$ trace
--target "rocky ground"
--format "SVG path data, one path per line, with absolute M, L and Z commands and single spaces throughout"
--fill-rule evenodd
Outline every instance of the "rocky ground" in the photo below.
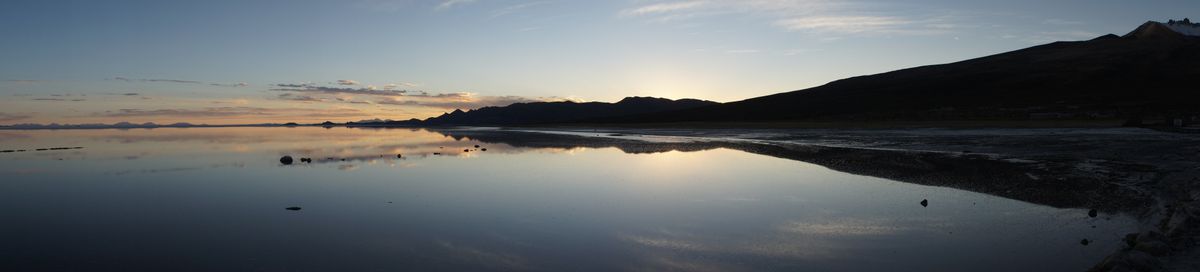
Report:
M 903 181 L 959 188 L 1054 206 L 1088 207 L 1133 214 L 1143 222 L 1141 230 L 1126 237 L 1127 247 L 1098 262 L 1092 271 L 1200 271 L 1200 204 L 1195 200 L 1200 199 L 1200 135 L 1171 133 L 1137 128 L 1037 129 L 871 129 L 867 130 L 831 129 L 696 130 L 680 129 L 536 129 L 553 133 L 604 139 L 616 143 L 647 141 L 663 143 L 698 143 L 812 162 L 843 171 L 885 177 Z M 977 177 L 975 183 L 965 182 L 963 177 Z

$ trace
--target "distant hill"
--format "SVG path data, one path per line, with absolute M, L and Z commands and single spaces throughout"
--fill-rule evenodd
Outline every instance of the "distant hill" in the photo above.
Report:
M 450 125 L 515 125 L 561 123 L 567 123 L 599 118 L 645 114 L 679 110 L 716 105 L 720 103 L 710 101 L 691 99 L 682 99 L 676 100 L 648 97 L 627 97 L 616 103 L 594 102 L 579 103 L 569 101 L 520 103 L 499 107 L 488 107 L 467 111 L 458 110 L 421 121 L 415 120 L 393 122 L 402 125 L 422 125 L 427 126 Z
M 1138 121 L 1181 115 L 1195 117 L 1200 101 L 1200 38 L 1183 34 L 1178 29 L 1190 27 L 1173 21 L 1169 24 L 1148 22 L 1125 36 L 1107 35 L 1089 41 L 1057 42 L 990 56 L 953 63 L 920 67 L 835 81 L 822 86 L 716 105 L 666 112 L 606 118 L 597 121 L 619 123 L 642 122 L 718 122 L 875 120 L 880 121 L 911 120 L 1024 120 L 1047 119 L 1104 119 Z

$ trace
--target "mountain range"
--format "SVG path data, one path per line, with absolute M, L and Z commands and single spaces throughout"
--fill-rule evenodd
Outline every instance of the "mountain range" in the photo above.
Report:
M 644 97 L 630 97 L 615 103 L 591 102 L 550 102 L 520 103 L 502 107 L 487 107 L 469 111 L 458 110 L 425 120 L 394 121 L 389 124 L 427 126 L 450 125 L 513 125 L 582 123 L 599 124 L 700 122 L 886 121 L 1075 120 L 1107 120 L 1135 125 L 1147 120 L 1164 120 L 1186 115 L 1191 121 L 1199 117 L 1200 95 L 1197 91 L 1200 73 L 1200 37 L 1185 35 L 1200 25 L 1183 22 L 1162 23 L 1150 21 L 1123 36 L 1109 34 L 1088 41 L 1057 42 L 959 62 L 918 67 L 840 80 L 816 87 L 726 103 L 689 99 L 674 100 Z
M 840 80 L 812 88 L 705 107 L 653 114 L 628 116 L 604 120 L 608 122 L 718 122 L 727 121 L 852 120 L 1017 120 L 1052 119 L 1117 119 L 1132 122 L 1182 114 L 1194 114 L 1200 103 L 1197 85 L 1200 79 L 1200 38 L 1183 35 L 1158 22 L 1148 22 L 1124 36 L 1107 35 L 1086 41 L 1052 43 L 1000 54 L 948 64 L 926 66 Z

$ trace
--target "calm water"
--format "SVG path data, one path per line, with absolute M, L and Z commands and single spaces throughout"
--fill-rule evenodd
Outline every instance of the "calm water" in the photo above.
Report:
M 721 148 L 632 154 L 615 147 L 598 148 L 546 140 L 519 144 L 450 137 L 454 131 L 294 128 L 205 128 L 197 129 L 26 131 L 0 131 L 0 150 L 29 149 L 0 156 L 0 271 L 72 270 L 157 271 L 201 270 L 304 271 L 491 270 L 641 270 L 736 271 L 740 270 L 1013 271 L 1083 271 L 1116 248 L 1122 234 L 1132 231 L 1135 220 L 1118 214 L 1089 218 L 1085 210 L 1053 208 L 960 190 L 917 185 L 838 172 L 817 165 Z M 286 166 L 278 162 L 281 155 L 295 155 L 298 164 Z M 35 151 L 54 147 L 84 147 L 80 149 Z M 300 156 L 315 158 L 313 164 L 298 163 Z M 929 198 L 928 208 L 917 204 Z

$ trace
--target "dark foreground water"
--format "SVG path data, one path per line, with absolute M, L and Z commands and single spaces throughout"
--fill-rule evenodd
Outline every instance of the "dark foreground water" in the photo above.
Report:
M 519 143 L 448 136 L 455 132 L 400 129 L 294 128 L 204 128 L 194 129 L 36 131 L 0 131 L 0 150 L 29 150 L 0 154 L 0 271 L 293 271 L 568 270 L 807 271 L 1082 271 L 1114 250 L 1136 222 L 1127 216 L 1103 214 L 1093 219 L 1082 209 L 1060 209 L 959 190 L 918 185 L 833 171 L 818 165 L 721 148 L 637 151 L 545 139 Z M 296 165 L 282 165 L 278 159 L 285 154 L 296 157 Z M 301 157 L 313 157 L 314 163 L 299 163 Z M 55 147 L 83 148 L 35 151 Z

